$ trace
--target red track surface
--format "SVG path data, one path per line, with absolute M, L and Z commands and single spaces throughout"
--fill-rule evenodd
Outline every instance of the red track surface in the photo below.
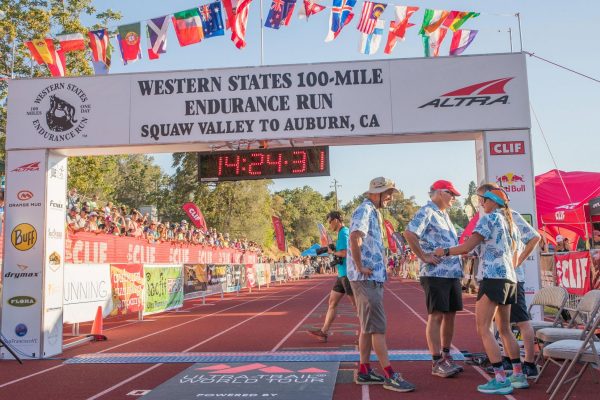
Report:
M 103 342 L 88 343 L 65 351 L 60 358 L 69 358 L 79 354 L 137 352 L 210 352 L 294 350 L 305 349 L 354 349 L 356 319 L 348 302 L 341 303 L 341 313 L 333 327 L 334 333 L 326 344 L 319 343 L 305 333 L 309 326 L 321 326 L 326 308 L 328 295 L 334 280 L 333 275 L 279 285 L 251 293 L 243 292 L 239 296 L 227 295 L 223 301 L 216 297 L 208 301 L 211 305 L 202 305 L 200 300 L 186 301 L 183 312 L 170 312 L 149 317 L 150 321 L 138 322 L 110 319 L 105 321 L 105 333 L 110 340 Z M 32 360 L 20 365 L 12 361 L 0 361 L 0 399 L 134 399 L 140 396 L 127 395 L 136 390 L 151 390 L 192 364 L 63 364 L 62 360 Z M 390 399 L 394 398 L 427 399 L 490 398 L 477 392 L 475 386 L 485 382 L 486 374 L 471 366 L 465 366 L 465 371 L 459 377 L 444 379 L 430 375 L 430 362 L 393 361 L 393 367 L 418 386 L 414 393 L 401 394 L 385 390 L 380 386 L 361 387 L 352 383 L 337 383 L 333 399 Z M 416 282 L 394 280 L 386 285 L 385 305 L 388 318 L 388 345 L 390 349 L 427 349 L 424 335 L 426 314 L 422 290 Z M 475 333 L 473 296 L 465 296 L 465 311 L 458 314 L 454 344 L 458 349 L 480 352 L 482 347 Z M 571 399 L 597 399 L 600 386 L 591 374 L 599 375 L 597 370 L 587 371 Z M 516 390 L 509 398 L 546 399 L 545 390 L 556 370 L 552 368 L 539 383 L 526 390 Z M 341 374 L 355 367 L 350 363 L 341 363 L 340 368 Z M 89 325 L 81 328 L 84 333 Z

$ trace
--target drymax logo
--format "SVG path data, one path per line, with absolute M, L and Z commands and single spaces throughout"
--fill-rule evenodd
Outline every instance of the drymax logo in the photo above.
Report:
M 40 162 L 32 162 L 34 163 L 25 164 L 12 170 L 12 172 L 24 172 L 39 171 L 40 169 Z
M 432 107 L 437 108 L 459 107 L 482 106 L 488 106 L 502 104 L 508 104 L 509 97 L 506 93 L 504 88 L 507 83 L 513 79 L 513 77 L 508 78 L 503 78 L 479 83 L 462 88 L 443 94 L 438 98 L 434 99 L 418 108 Z

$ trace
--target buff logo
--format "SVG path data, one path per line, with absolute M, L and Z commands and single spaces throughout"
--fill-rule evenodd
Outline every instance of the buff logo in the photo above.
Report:
M 505 85 L 514 78 L 502 78 L 479 83 L 462 88 L 443 94 L 439 97 L 428 102 L 417 108 L 424 108 L 429 107 L 440 108 L 461 107 L 503 105 L 508 104 L 509 98 L 505 91 Z
M 78 136 L 87 137 L 85 131 L 89 121 L 88 116 L 92 109 L 89 99 L 84 91 L 73 83 L 66 83 L 62 82 L 52 84 L 43 89 L 35 98 L 30 109 L 26 114 L 30 118 L 34 129 L 42 138 L 52 142 L 66 142 Z
M 37 232 L 33 226 L 27 223 L 23 223 L 16 226 L 13 230 L 11 234 L 11 242 L 16 249 L 22 251 L 26 251 L 32 248 L 35 244 L 37 240 Z

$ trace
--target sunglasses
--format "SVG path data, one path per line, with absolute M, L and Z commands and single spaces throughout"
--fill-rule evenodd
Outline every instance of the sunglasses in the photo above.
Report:
M 448 190 L 442 190 L 442 192 L 444 192 L 448 194 L 454 198 L 456 198 L 456 195 L 452 192 Z

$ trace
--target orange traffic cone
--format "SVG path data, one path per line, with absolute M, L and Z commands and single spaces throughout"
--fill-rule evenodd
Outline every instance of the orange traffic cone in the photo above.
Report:
M 95 318 L 92 326 L 91 333 L 87 337 L 93 337 L 93 341 L 104 341 L 108 338 L 102 333 L 103 329 L 103 322 L 102 307 L 98 306 Z

